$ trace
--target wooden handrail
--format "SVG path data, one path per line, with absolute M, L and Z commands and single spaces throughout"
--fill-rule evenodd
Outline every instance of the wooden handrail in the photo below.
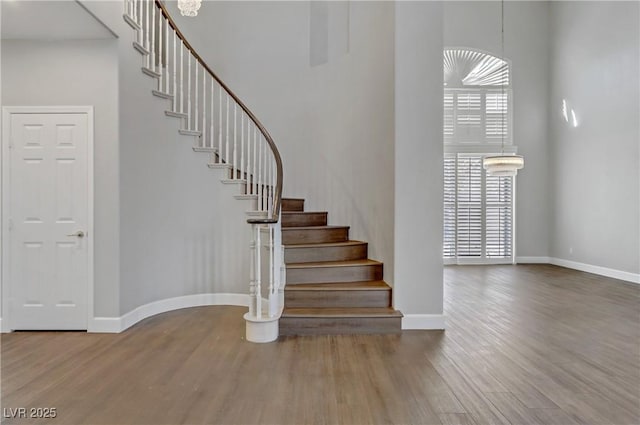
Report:
M 264 126 L 242 101 L 238 97 L 213 71 L 191 45 L 177 26 L 165 6 L 161 0 L 155 0 L 155 3 L 173 30 L 193 56 L 209 74 L 232 98 L 249 117 L 264 136 L 274 156 L 276 163 L 276 185 L 273 198 L 273 203 L 271 216 L 264 219 L 249 219 L 247 222 L 257 224 L 262 223 L 266 224 L 278 222 L 280 213 L 282 195 L 283 175 L 283 170 L 281 157 L 277 148 L 271 136 Z

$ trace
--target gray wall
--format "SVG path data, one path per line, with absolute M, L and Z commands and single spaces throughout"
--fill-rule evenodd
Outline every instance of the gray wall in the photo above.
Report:
M 249 201 L 240 201 L 233 198 L 238 192 L 235 186 L 223 185 L 219 180 L 224 176 L 220 170 L 210 170 L 207 166 L 208 154 L 193 152 L 195 137 L 178 135 L 179 120 L 165 116 L 164 111 L 170 107 L 169 101 L 153 97 L 150 91 L 158 86 L 156 81 L 141 73 L 142 57 L 132 48 L 133 32 L 122 20 L 122 5 L 118 2 L 91 2 L 84 4 L 121 37 L 118 44 L 119 70 L 119 95 L 120 170 L 120 314 L 124 314 L 142 305 L 163 299 L 201 293 L 248 293 L 250 227 L 246 222 L 245 211 L 252 209 Z
M 551 182 L 549 178 L 549 145 L 547 108 L 549 101 L 548 88 L 549 80 L 549 3 L 539 1 L 507 1 L 504 8 L 505 38 L 505 57 L 511 61 L 512 71 L 514 143 L 525 158 L 525 168 L 519 172 L 516 181 L 516 256 L 521 257 L 548 257 L 551 215 Z M 496 1 L 444 2 L 444 46 L 449 47 L 469 47 L 486 51 L 501 57 L 501 3 Z
M 94 195 L 95 199 L 95 240 L 95 314 L 99 316 L 118 315 L 119 293 L 119 174 L 118 129 L 118 79 L 117 40 L 35 41 L 2 40 L 2 106 L 87 105 L 94 105 L 95 123 L 94 157 L 95 177 Z
M 442 239 L 443 159 L 443 119 L 442 2 L 396 2 L 395 21 L 395 159 L 396 163 L 395 192 L 395 241 L 396 251 L 394 305 L 406 315 L 416 315 L 415 321 L 409 316 L 404 319 L 403 326 L 412 323 L 418 325 L 425 322 L 419 315 L 439 315 L 443 313 Z M 431 326 L 443 326 L 436 321 Z
M 635 2 L 553 2 L 551 7 L 553 44 L 551 52 L 551 95 L 549 113 L 551 124 L 551 148 L 550 155 L 554 185 L 554 195 L 551 255 L 556 258 L 633 273 L 640 273 L 640 106 L 639 67 L 640 41 L 639 3 Z M 574 128 L 571 115 L 567 124 L 562 114 L 562 99 L 576 114 L 578 125 Z

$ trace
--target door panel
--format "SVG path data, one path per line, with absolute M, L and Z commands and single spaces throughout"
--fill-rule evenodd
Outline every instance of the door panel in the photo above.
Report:
M 13 225 L 10 234 L 10 325 L 12 329 L 87 329 L 88 253 L 87 232 L 88 218 L 88 114 L 45 114 L 13 113 L 11 117 L 9 172 L 10 190 L 9 214 Z M 73 236 L 80 231 L 84 231 L 85 237 Z

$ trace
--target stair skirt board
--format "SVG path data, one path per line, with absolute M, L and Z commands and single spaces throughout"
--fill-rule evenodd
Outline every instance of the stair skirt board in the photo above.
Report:
M 139 322 L 149 317 L 159 314 L 180 309 L 193 307 L 223 305 L 228 305 L 245 307 L 249 306 L 250 298 L 248 294 L 221 293 L 207 293 L 205 294 L 197 294 L 165 299 L 153 302 L 140 306 L 129 312 L 119 317 L 95 317 L 91 319 L 88 328 L 88 332 L 101 333 L 120 333 Z

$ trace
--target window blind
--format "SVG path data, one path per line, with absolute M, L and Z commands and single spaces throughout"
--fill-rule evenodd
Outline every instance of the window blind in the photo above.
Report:
M 444 98 L 444 139 L 446 144 L 500 144 L 504 136 L 505 144 L 512 144 L 509 126 L 511 119 L 510 96 L 510 89 L 506 89 L 503 94 L 501 89 L 470 88 L 466 89 L 445 89 Z
M 445 154 L 444 163 L 444 219 L 443 258 L 463 262 L 467 260 L 478 263 L 499 260 L 511 261 L 513 256 L 512 244 L 513 240 L 513 177 L 489 176 L 482 167 L 482 159 L 485 154 L 459 154 Z

